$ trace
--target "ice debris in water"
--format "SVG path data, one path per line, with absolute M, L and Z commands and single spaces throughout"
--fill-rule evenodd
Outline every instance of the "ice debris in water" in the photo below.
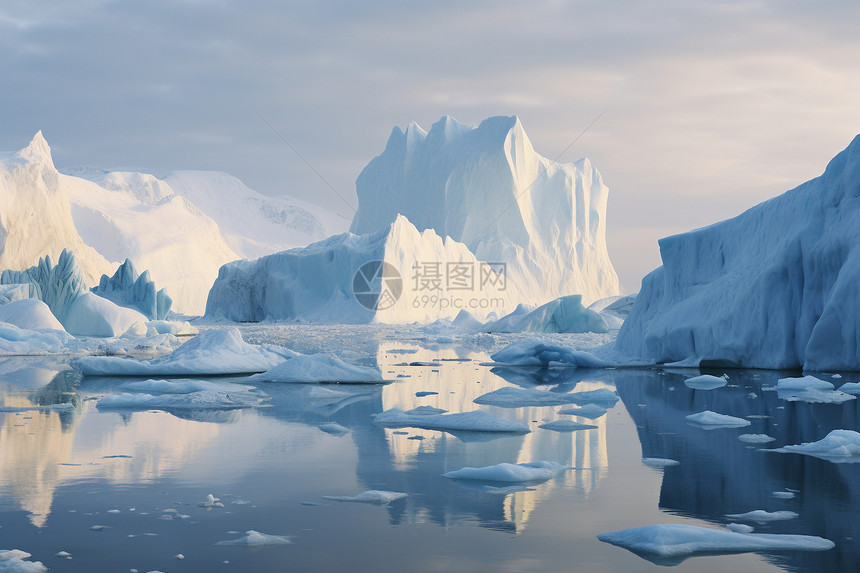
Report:
M 751 425 L 751 421 L 727 415 L 721 414 L 707 410 L 699 413 L 686 416 L 686 420 L 692 425 L 705 429 L 732 428 L 737 428 Z
M 523 340 L 511 344 L 491 355 L 491 359 L 497 363 L 510 365 L 551 367 L 552 366 L 576 366 L 588 368 L 602 368 L 609 365 L 588 352 L 578 351 L 571 348 L 545 343 L 540 340 Z
M 72 554 L 67 551 L 63 550 L 60 551 L 54 554 L 54 557 L 69 559 L 72 559 Z M 2 571 L 2 568 L 0 568 L 0 571 Z
M 531 432 L 526 425 L 517 422 L 501 419 L 482 411 L 478 411 L 448 414 L 410 414 L 397 408 L 392 408 L 375 416 L 373 421 L 377 424 L 390 427 L 414 427 L 435 430 L 485 432 L 507 432 L 524 434 Z
M 402 492 L 396 492 L 380 490 L 369 490 L 355 496 L 322 496 L 323 499 L 341 502 L 349 502 L 362 503 L 374 505 L 386 505 L 392 502 L 409 496 Z
M 676 460 L 667 458 L 647 457 L 642 459 L 642 463 L 646 466 L 659 469 L 678 465 L 681 463 Z
M 345 362 L 336 356 L 324 354 L 312 354 L 294 357 L 263 373 L 254 375 L 249 379 L 256 381 L 291 383 L 367 383 L 376 384 L 384 382 L 381 372 L 378 368 L 353 365 Z
M 837 429 L 830 432 L 822 439 L 814 442 L 804 443 L 797 445 L 789 445 L 769 451 L 784 453 L 794 453 L 808 455 L 836 463 L 853 463 L 860 462 L 860 433 L 852 430 Z
M 199 503 L 197 507 L 203 507 L 208 509 L 215 508 L 223 508 L 224 504 L 220 500 L 220 498 L 213 497 L 213 494 L 209 493 L 205 501 Z
M 455 479 L 506 482 L 522 482 L 545 481 L 550 479 L 558 473 L 569 468 L 552 461 L 538 461 L 519 464 L 503 463 L 479 468 L 467 467 L 443 474 L 443 477 Z
M 740 514 L 726 514 L 726 517 L 737 520 L 752 521 L 759 523 L 766 523 L 774 521 L 778 521 L 794 519 L 800 516 L 796 513 L 791 511 L 782 511 L 770 512 L 763 510 L 755 510 Z
M 596 536 L 599 540 L 628 549 L 649 559 L 673 558 L 681 560 L 699 553 L 725 553 L 788 550 L 823 551 L 836 546 L 832 541 L 819 537 L 803 535 L 743 533 L 719 530 L 681 524 L 658 524 L 606 533 Z
M 750 444 L 762 444 L 771 442 L 776 441 L 776 438 L 770 436 L 765 434 L 742 434 L 738 436 L 738 440 L 745 443 Z
M 847 393 L 836 389 L 832 383 L 808 375 L 800 378 L 786 378 L 778 380 L 777 389 L 779 399 L 790 401 L 802 401 L 810 403 L 830 403 L 839 404 L 849 400 L 856 400 L 856 396 Z
M 267 534 L 252 530 L 247 530 L 246 535 L 236 539 L 220 541 L 215 544 L 222 546 L 238 546 L 259 547 L 271 545 L 282 545 L 291 543 L 291 537 Z
M 727 384 L 728 376 L 725 374 L 720 377 L 706 374 L 686 379 L 683 383 L 688 387 L 693 389 L 708 390 L 716 389 L 718 388 L 723 387 Z

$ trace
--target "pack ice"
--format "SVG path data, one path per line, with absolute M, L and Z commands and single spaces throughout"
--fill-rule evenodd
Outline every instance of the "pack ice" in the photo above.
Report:
M 659 240 L 663 265 L 646 276 L 632 312 L 618 334 L 617 349 L 665 363 L 689 359 L 746 367 L 818 370 L 860 370 L 860 243 L 860 135 L 828 164 L 824 174 L 786 193 L 758 205 L 736 217 L 704 228 Z
M 561 164 L 537 154 L 517 117 L 490 117 L 476 126 L 464 125 L 445 115 L 426 132 L 413 121 L 404 131 L 394 126 L 383 152 L 366 166 L 355 182 L 359 205 L 350 230 L 357 234 L 377 232 L 395 221 L 398 214 L 404 215 L 421 231 L 428 229 L 462 243 L 482 261 L 506 263 L 510 282 L 518 284 L 524 295 L 521 302 L 538 305 L 567 294 L 582 294 L 586 304 L 603 297 L 619 294 L 619 283 L 607 251 L 605 238 L 608 191 L 599 172 L 586 157 L 572 164 Z

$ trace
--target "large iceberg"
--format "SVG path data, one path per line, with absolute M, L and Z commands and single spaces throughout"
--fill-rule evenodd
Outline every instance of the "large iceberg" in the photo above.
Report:
M 303 248 L 294 249 L 253 260 L 239 260 L 223 266 L 209 294 L 205 316 L 241 321 L 259 321 L 267 318 L 329 323 L 359 323 L 376 322 L 391 323 L 426 322 L 441 318 L 453 318 L 466 306 L 479 313 L 513 307 L 523 292 L 501 273 L 497 273 L 476 258 L 466 246 L 449 238 L 443 239 L 432 230 L 419 231 L 404 216 L 399 216 L 380 233 L 360 235 L 348 233 L 337 235 Z M 449 291 L 437 291 L 435 280 L 445 283 L 447 276 L 428 278 L 426 266 L 440 272 L 455 268 L 471 272 L 468 288 Z
M 5 269 L 0 276 L 0 284 L 30 284 L 34 297 L 46 303 L 56 318 L 65 325 L 66 316 L 75 300 L 83 294 L 90 291 L 83 278 L 83 273 L 77 262 L 75 255 L 70 251 L 63 249 L 55 266 L 50 255 L 40 258 L 36 266 L 20 271 Z
M 617 349 L 660 362 L 690 361 L 746 367 L 818 370 L 860 370 L 860 225 L 860 135 L 830 162 L 823 175 L 730 219 L 698 230 L 659 240 L 663 265 L 644 278 L 635 306 L 618 334 Z
M 583 295 L 575 294 L 557 298 L 525 314 L 521 312 L 520 307 L 512 313 L 494 322 L 489 323 L 483 326 L 482 330 L 489 332 L 534 332 L 557 333 L 583 333 L 588 332 L 603 333 L 608 332 L 609 326 L 600 313 L 584 307 L 581 302 Z
M 586 303 L 620 292 L 618 279 L 608 255 L 605 238 L 608 191 L 599 172 L 586 157 L 572 164 L 560 164 L 536 153 L 517 116 L 487 118 L 477 127 L 464 125 L 446 115 L 427 132 L 413 122 L 404 131 L 395 126 L 382 153 L 367 165 L 355 182 L 359 205 L 350 230 L 355 234 L 378 233 L 403 214 L 421 231 L 428 229 L 466 245 L 482 261 L 506 263 L 510 282 L 516 283 L 523 294 L 522 303 L 541 304 L 563 295 L 581 293 Z
M 102 275 L 98 286 L 92 289 L 92 292 L 119 305 L 134 309 L 142 313 L 150 320 L 165 320 L 173 301 L 164 289 L 156 290 L 154 281 L 152 281 L 148 270 L 139 275 L 131 259 L 126 259 L 113 276 Z

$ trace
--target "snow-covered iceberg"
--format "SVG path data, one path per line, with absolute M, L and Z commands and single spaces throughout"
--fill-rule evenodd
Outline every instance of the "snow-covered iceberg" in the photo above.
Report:
M 148 270 L 139 275 L 131 259 L 127 259 L 119 267 L 113 276 L 102 275 L 98 285 L 92 289 L 92 292 L 119 305 L 137 310 L 151 320 L 165 320 L 173 301 L 164 289 L 157 290 Z
M 747 367 L 819 370 L 860 370 L 860 242 L 860 135 L 829 163 L 823 175 L 730 219 L 705 228 L 662 239 L 659 243 L 663 265 L 646 276 L 632 312 L 619 332 L 617 348 L 626 353 L 646 357 L 659 362 L 673 362 L 685 359 Z
M 168 355 L 150 360 L 140 360 L 107 356 L 88 356 L 77 359 L 77 367 L 84 375 L 97 376 L 188 376 L 226 374 L 242 374 L 264 372 L 297 355 L 288 349 L 267 345 L 255 345 L 244 342 L 238 329 L 234 327 L 224 329 L 214 329 L 205 331 L 188 341 Z
M 608 190 L 597 170 L 586 157 L 572 164 L 561 164 L 537 154 L 517 117 L 491 117 L 476 127 L 463 124 L 446 115 L 427 132 L 413 122 L 404 133 L 398 126 L 393 129 L 383 152 L 366 166 L 355 182 L 359 205 L 350 230 L 357 234 L 377 232 L 391 224 L 402 213 L 420 230 L 431 229 L 466 245 L 480 260 L 507 264 L 509 282 L 517 284 L 523 292 L 522 302 L 537 305 L 561 296 L 579 293 L 587 303 L 619 292 L 618 280 L 608 255 L 605 238 Z

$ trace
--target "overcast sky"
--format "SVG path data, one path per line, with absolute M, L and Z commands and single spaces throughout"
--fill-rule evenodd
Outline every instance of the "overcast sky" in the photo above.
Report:
M 637 292 L 642 276 L 659 264 L 657 238 L 719 221 L 820 174 L 828 161 L 860 132 L 860 1 L 810 2 L 804 0 L 691 2 L 687 0 L 572 2 L 381 2 L 285 2 L 278 0 L 66 1 L 2 0 L 0 14 L 0 150 L 23 148 L 40 129 L 52 147 L 56 167 L 91 166 L 166 174 L 177 169 L 226 170 L 262 193 L 300 196 L 351 217 L 355 196 L 354 180 L 364 165 L 382 150 L 392 127 L 414 120 L 426 128 L 445 114 L 474 124 L 491 115 L 518 115 L 538 152 L 554 159 L 600 113 L 607 110 L 560 160 L 590 157 L 610 188 L 608 231 L 610 254 L 627 291 Z M 267 126 L 269 122 L 337 191 L 337 195 Z

